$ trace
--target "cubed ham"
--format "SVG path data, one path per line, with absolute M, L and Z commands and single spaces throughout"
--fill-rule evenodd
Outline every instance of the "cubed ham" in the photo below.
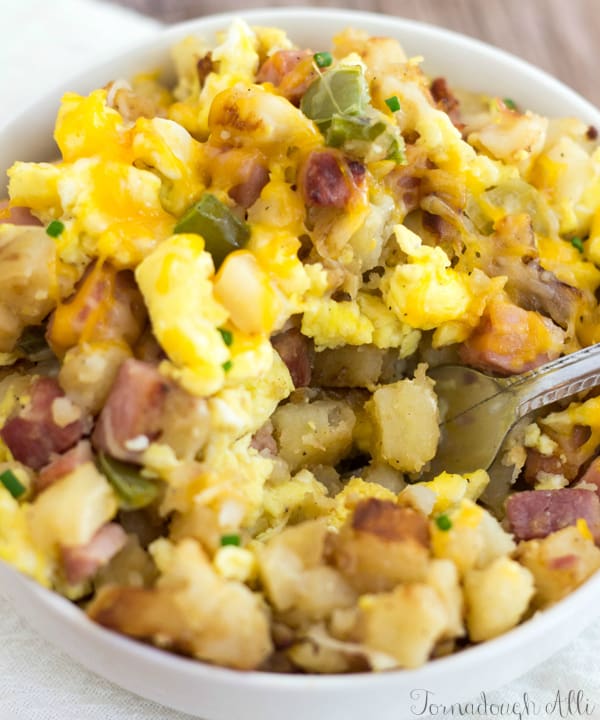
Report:
M 90 443 L 86 440 L 82 440 L 77 445 L 66 452 L 55 457 L 44 467 L 40 471 L 35 483 L 35 488 L 38 493 L 42 491 L 61 478 L 75 470 L 78 466 L 88 462 L 93 461 L 93 456 Z
M 127 541 L 127 535 L 121 526 L 116 523 L 108 523 L 99 529 L 87 544 L 80 546 L 61 548 L 61 559 L 66 580 L 69 584 L 76 585 L 92 578 L 102 566 L 106 565 L 124 546 Z
M 548 319 L 533 311 L 527 311 L 516 305 L 500 300 L 496 300 L 489 303 L 479 325 L 474 332 L 458 349 L 462 363 L 490 372 L 506 375 L 518 374 L 535 368 L 559 356 L 562 350 L 564 339 L 564 333 Z
M 309 338 L 301 334 L 300 330 L 296 328 L 292 328 L 276 335 L 271 338 L 272 345 L 277 351 L 281 358 L 288 368 L 293 382 L 296 388 L 309 386 L 312 372 L 313 351 L 312 344 Z
M 0 223 L 8 223 L 16 225 L 33 226 L 40 226 L 42 223 L 32 215 L 29 208 L 17 206 L 9 207 L 9 200 L 0 200 Z
M 460 102 L 450 89 L 444 77 L 438 77 L 433 80 L 430 87 L 431 94 L 439 109 L 447 113 L 455 127 L 462 131 L 464 125 L 461 121 Z
M 56 354 L 61 357 L 84 338 L 87 342 L 98 341 L 115 341 L 124 342 L 134 345 L 141 335 L 147 319 L 147 315 L 143 298 L 137 286 L 132 272 L 128 270 L 120 271 L 108 263 L 95 262 L 85 273 L 72 296 L 65 302 L 60 304 L 50 318 L 47 336 L 48 342 Z
M 280 50 L 272 54 L 260 67 L 257 74 L 257 83 L 269 82 L 277 88 L 278 92 L 293 103 L 297 105 L 309 86 L 317 78 L 317 71 L 314 65 L 312 52 L 308 50 Z
M 517 492 L 509 497 L 506 508 L 506 513 L 511 530 L 518 540 L 527 540 L 544 537 L 565 527 L 575 525 L 579 519 L 584 519 L 596 542 L 600 542 L 600 499 L 595 493 L 583 488 L 563 488 L 555 490 L 538 490 Z
M 357 182 L 354 174 L 340 153 L 333 150 L 317 150 L 310 153 L 301 167 L 299 178 L 299 185 L 307 205 L 315 207 L 328 207 L 342 209 L 349 204 L 361 181 Z
M 274 428 L 272 423 L 269 419 L 264 425 L 259 428 L 253 436 L 251 441 L 250 446 L 266 456 L 273 456 L 277 454 L 278 450 L 277 443 L 273 435 Z
M 98 418 L 92 437 L 92 442 L 95 448 L 115 458 L 129 462 L 139 462 L 144 451 L 152 441 L 159 440 L 171 446 L 179 457 L 192 458 L 205 441 L 209 425 L 209 416 L 205 400 L 190 395 L 160 373 L 156 366 L 130 358 L 121 365 L 106 402 Z
M 66 397 L 55 378 L 39 377 L 34 380 L 30 389 L 30 401 L 25 408 L 9 419 L 0 431 L 0 436 L 10 450 L 15 459 L 37 471 L 49 463 L 53 455 L 63 453 L 77 443 L 84 433 L 84 424 L 81 418 L 63 425 L 57 423 L 53 406 L 55 401 Z
M 596 457 L 591 463 L 576 485 L 586 485 L 589 489 L 596 488 L 595 491 L 600 497 L 600 457 Z
M 133 359 L 128 359 L 121 365 L 104 407 L 99 416 L 92 437 L 94 447 L 116 458 L 126 461 L 136 461 L 151 441 L 156 439 L 160 434 L 163 410 L 167 396 L 172 389 L 172 385 L 153 365 Z M 146 446 L 137 448 L 135 442 L 140 442 Z
M 267 168 L 264 163 L 257 158 L 252 158 L 240 171 L 239 182 L 228 190 L 228 195 L 240 206 L 245 209 L 254 204 L 259 197 L 262 190 L 269 180 L 269 173 Z

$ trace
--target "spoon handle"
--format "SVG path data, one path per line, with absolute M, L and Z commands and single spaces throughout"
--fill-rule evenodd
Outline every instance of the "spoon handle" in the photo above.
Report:
M 600 385 L 600 343 L 582 349 L 576 352 L 558 359 L 522 375 L 510 388 L 515 394 L 517 398 L 517 411 L 519 418 L 523 417 L 533 411 L 559 400 Z

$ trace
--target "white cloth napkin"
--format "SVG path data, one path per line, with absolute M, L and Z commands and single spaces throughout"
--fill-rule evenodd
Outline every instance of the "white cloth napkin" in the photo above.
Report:
M 2 40 L 0 44 L 0 122 L 56 82 L 110 51 L 154 33 L 159 26 L 156 22 L 106 3 L 99 3 L 88 0 L 0 0 Z M 25 623 L 3 595 L 0 587 L 0 720 L 170 720 L 189 720 L 189 716 L 168 709 L 133 695 L 91 673 L 49 644 Z M 518 680 L 498 690 L 473 699 L 472 706 L 462 703 L 463 716 L 482 720 L 489 717 L 518 720 L 529 717 L 548 718 L 600 718 L 600 620 L 555 656 Z M 413 717 L 425 718 L 424 703 L 415 699 Z M 456 707 L 452 716 L 430 705 L 436 718 L 461 717 Z M 398 720 L 410 720 L 398 714 Z

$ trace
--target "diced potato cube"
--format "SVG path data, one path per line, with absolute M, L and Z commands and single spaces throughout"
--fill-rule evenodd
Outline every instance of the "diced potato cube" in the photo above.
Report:
M 334 568 L 325 565 L 324 560 L 325 543 L 327 534 L 326 525 L 320 520 L 306 522 L 286 529 L 264 544 L 256 545 L 260 576 L 268 597 L 278 611 L 297 610 L 311 620 L 322 619 L 331 613 L 333 609 L 353 606 L 356 600 L 356 594 L 340 573 Z
M 584 538 L 577 527 L 570 526 L 553 533 L 544 538 L 520 543 L 517 549 L 516 559 L 534 575 L 536 592 L 533 603 L 537 607 L 544 608 L 560 600 L 578 587 L 596 571 L 600 568 L 600 549 L 594 545 L 593 540 Z
M 0 299 L 0 352 L 11 352 L 25 325 L 38 325 L 56 305 L 57 297 L 55 263 L 56 247 L 54 242 L 41 227 L 15 226 L 8 224 L 0 224 L 0 284 L 2 288 L 2 295 Z
M 241 669 L 257 668 L 272 652 L 268 615 L 261 597 L 241 583 L 221 578 L 213 569 L 209 560 L 195 540 L 186 539 L 175 545 L 162 537 L 153 543 L 150 550 L 161 574 L 154 588 L 107 586 L 102 588 L 88 608 L 88 614 L 98 623 L 128 635 L 142 639 L 151 639 L 161 646 L 181 650 L 197 658 L 218 664 Z
M 272 417 L 274 431 L 280 450 L 280 455 L 288 464 L 292 473 L 303 467 L 314 465 L 334 465 L 347 454 L 352 444 L 352 433 L 355 421 L 355 416 L 351 408 L 344 402 L 335 400 L 319 400 L 306 404 L 287 404 L 278 408 Z
M 515 544 L 511 535 L 505 532 L 497 520 L 488 511 L 465 498 L 455 509 L 446 512 L 452 526 L 444 531 L 433 521 L 430 526 L 432 550 L 434 557 L 451 559 L 462 574 L 473 568 L 483 569 L 496 558 L 509 554 L 514 550 Z
M 363 345 L 361 346 L 343 346 L 333 349 L 325 349 L 319 352 L 315 353 L 312 377 L 313 384 L 319 387 L 369 387 L 377 383 L 382 370 L 383 362 L 386 351 L 371 345 Z
M 28 520 L 34 542 L 41 549 L 58 550 L 58 546 L 77 546 L 87 544 L 99 528 L 112 518 L 117 510 L 117 502 L 114 491 L 106 479 L 96 468 L 91 461 L 78 466 L 75 470 L 52 485 L 39 495 L 28 510 Z
M 125 343 L 117 342 L 103 342 L 99 343 L 84 343 L 78 344 L 68 350 L 64 358 L 58 377 L 61 386 L 73 401 L 81 407 L 94 414 L 98 413 L 104 405 L 119 368 L 123 361 L 131 356 L 131 351 Z
M 433 382 L 425 377 L 424 366 L 420 366 L 413 380 L 406 379 L 381 387 L 375 391 L 372 399 L 367 405 L 374 423 L 376 436 L 375 447 L 376 455 L 398 469 L 405 472 L 418 472 L 435 456 L 440 434 L 438 424 L 439 420 L 436 397 L 433 391 Z
M 534 581 L 532 573 L 517 562 L 507 557 L 501 557 L 482 570 L 473 569 L 468 571 L 464 578 L 464 592 L 467 611 L 467 626 L 471 640 L 477 643 L 497 636 L 516 626 L 527 610 L 534 591 Z
M 399 583 L 424 580 L 429 564 L 429 540 L 426 518 L 412 508 L 401 507 L 392 502 L 370 498 L 357 505 L 352 520 L 343 527 L 339 534 L 330 538 L 331 556 L 334 563 L 358 592 L 377 592 L 390 590 Z
M 269 334 L 274 330 L 280 309 L 278 299 L 266 273 L 262 270 L 253 254 L 249 251 L 239 250 L 229 254 L 217 274 L 215 282 L 215 296 L 228 311 L 234 324 L 246 334 Z
M 437 641 L 442 637 L 448 626 L 448 618 L 444 603 L 435 589 L 424 583 L 398 585 L 392 592 L 364 596 L 358 601 L 361 612 L 357 630 L 358 639 L 363 642 L 370 648 L 384 652 L 397 659 L 401 667 L 415 668 L 425 663 L 429 657 Z
M 465 632 L 463 620 L 463 596 L 459 580 L 459 576 L 456 566 L 449 560 L 433 560 L 429 565 L 426 577 L 426 582 L 435 589 L 445 606 L 448 620 L 448 625 L 443 637 L 448 639 L 463 636 Z

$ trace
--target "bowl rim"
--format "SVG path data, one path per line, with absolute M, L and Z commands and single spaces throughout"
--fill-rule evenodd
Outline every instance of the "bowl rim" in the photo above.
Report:
M 549 632 L 560 623 L 563 615 L 572 616 L 587 605 L 588 596 L 594 594 L 600 598 L 600 570 L 567 596 L 549 608 L 537 612 L 529 619 L 500 635 L 443 657 L 429 660 L 422 666 L 412 669 L 396 668 L 384 671 L 332 674 L 299 674 L 254 670 L 246 671 L 220 666 L 172 652 L 101 626 L 90 619 L 81 608 L 63 596 L 40 585 L 34 580 L 22 574 L 7 562 L 0 560 L 0 571 L 8 572 L 42 603 L 69 623 L 74 623 L 101 642 L 115 647 L 134 659 L 155 663 L 173 665 L 172 669 L 181 670 L 185 675 L 209 674 L 212 680 L 228 684 L 231 679 L 255 690 L 272 688 L 273 681 L 278 685 L 277 690 L 298 689 L 307 686 L 321 690 L 335 690 L 346 686 L 350 680 L 354 685 L 384 685 L 401 677 L 405 680 L 433 681 L 452 667 L 453 671 L 466 670 L 477 664 L 485 664 L 498 655 L 506 655 L 533 640 L 542 632 Z M 589 624 L 596 619 L 592 614 Z
M 2 562 L 24 582 L 37 597 L 69 622 L 74 622 L 118 651 L 124 651 L 130 658 L 171 665 L 188 675 L 192 673 L 229 686 L 233 678 L 237 684 L 272 690 L 296 689 L 310 686 L 311 690 L 347 688 L 348 683 L 374 688 L 393 682 L 400 676 L 408 681 L 417 680 L 421 683 L 444 674 L 451 668 L 455 671 L 471 669 L 476 663 L 487 664 L 497 655 L 513 651 L 558 626 L 563 615 L 570 617 L 585 606 L 587 598 L 595 594 L 600 597 L 600 571 L 554 606 L 545 610 L 500 636 L 445 657 L 430 661 L 416 669 L 397 669 L 381 673 L 373 672 L 333 675 L 301 675 L 256 671 L 241 671 L 213 665 L 198 659 L 186 658 L 103 628 L 89 619 L 82 610 L 56 592 L 47 590 Z M 236 18 L 241 18 L 251 24 L 259 24 L 269 17 L 269 24 L 277 26 L 279 19 L 314 19 L 317 15 L 320 21 L 358 25 L 365 26 L 386 22 L 392 31 L 425 33 L 434 39 L 442 39 L 502 62 L 540 84 L 549 91 L 574 102 L 577 108 L 572 114 L 579 115 L 580 109 L 600 123 L 600 111 L 588 100 L 560 81 L 534 65 L 502 49 L 472 37 L 425 22 L 379 13 L 330 7 L 315 7 L 292 6 L 275 8 L 263 7 L 204 16 L 169 26 L 137 41 L 129 48 L 98 57 L 91 65 L 59 82 L 42 96 L 33 100 L 0 126 L 0 142 L 7 131 L 16 127 L 33 109 L 55 99 L 71 85 L 85 86 L 89 72 L 99 73 L 107 66 L 130 61 L 159 38 L 162 45 L 168 45 L 190 33 L 204 32 L 212 34 Z

